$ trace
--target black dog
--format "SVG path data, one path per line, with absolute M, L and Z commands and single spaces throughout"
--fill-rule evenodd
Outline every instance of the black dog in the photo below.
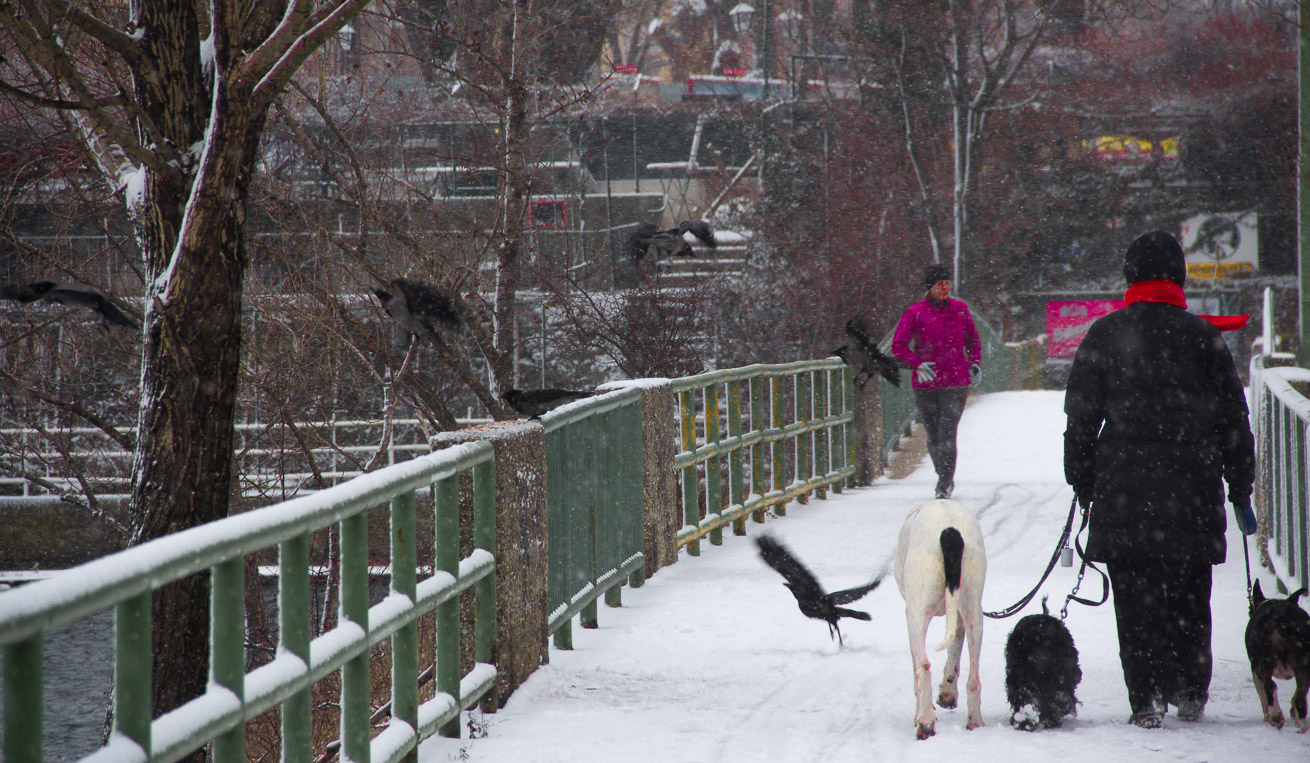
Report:
M 846 322 L 845 330 L 850 340 L 831 353 L 839 357 L 856 372 L 854 383 L 861 388 L 875 375 L 880 375 L 899 388 L 901 381 L 900 370 L 906 366 L 900 360 L 882 352 L 870 336 L 866 322 L 862 317 L 858 316 Z
M 543 414 L 557 407 L 591 396 L 590 392 L 559 389 L 549 389 L 527 390 L 510 389 L 502 395 L 502 399 L 516 411 L 531 418 L 538 418 Z
M 1307 591 L 1304 587 L 1284 599 L 1265 599 L 1257 580 L 1252 590 L 1251 615 L 1245 634 L 1245 641 L 1255 686 L 1265 721 L 1280 729 L 1285 721 L 1277 696 L 1277 688 L 1273 679 L 1296 679 L 1295 688 L 1289 707 L 1291 717 L 1301 734 L 1310 731 L 1310 724 L 1307 720 L 1307 692 L 1310 688 L 1310 615 L 1297 604 L 1297 599 Z
M 1008 636 L 1005 648 L 1007 698 L 1012 710 L 1011 725 L 1018 730 L 1032 731 L 1038 728 L 1057 728 L 1062 725 L 1064 716 L 1075 715 L 1077 700 L 1074 692 L 1082 677 L 1078 653 L 1071 635 L 1062 621 L 1049 615 L 1044 597 L 1042 604 L 1044 613 L 1023 617 Z
M 867 621 L 872 620 L 868 613 L 837 606 L 855 601 L 874 589 L 880 584 L 881 578 L 862 586 L 829 593 L 825 593 L 814 575 L 778 541 L 768 534 L 755 539 L 762 559 L 785 578 L 785 585 L 796 598 L 801 613 L 810 618 L 824 620 L 829 625 L 830 639 L 835 632 L 839 644 L 843 643 L 838 624 L 839 618 L 846 617 Z

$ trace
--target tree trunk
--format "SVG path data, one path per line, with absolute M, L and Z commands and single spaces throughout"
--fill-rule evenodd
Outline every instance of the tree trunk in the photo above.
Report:
M 492 365 L 494 392 L 498 395 L 517 385 L 516 316 L 517 291 L 521 280 L 521 256 L 531 180 L 527 158 L 528 125 L 527 102 L 528 93 L 515 48 L 519 45 L 523 10 L 517 7 L 509 38 L 511 67 L 506 83 L 505 138 L 505 179 L 502 214 L 503 238 L 498 253 L 494 343 L 498 355 Z

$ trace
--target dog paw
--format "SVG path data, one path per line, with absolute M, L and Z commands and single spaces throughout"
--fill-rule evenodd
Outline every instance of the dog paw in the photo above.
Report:
M 985 725 L 984 721 L 980 718 L 975 718 L 971 717 L 968 722 L 966 726 L 966 730 L 973 730 L 981 727 Z
M 942 693 L 938 695 L 937 701 L 937 705 L 944 709 L 955 709 L 958 703 L 958 694 L 953 694 Z
M 935 722 L 931 722 L 929 723 L 916 723 L 916 740 L 922 740 L 927 739 L 935 734 Z
M 1015 710 L 1010 719 L 1010 723 L 1015 729 L 1032 732 L 1038 727 L 1039 719 L 1039 715 L 1035 707 L 1029 703 Z
M 1269 711 L 1265 713 L 1265 721 L 1272 726 L 1280 730 L 1284 725 L 1284 718 L 1281 711 Z

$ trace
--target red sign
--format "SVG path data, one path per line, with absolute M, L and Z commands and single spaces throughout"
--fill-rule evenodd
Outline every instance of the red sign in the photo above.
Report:
M 638 73 L 638 69 L 637 65 L 631 64 L 614 64 L 613 70 L 618 73 L 630 74 L 634 74 Z
M 723 76 L 740 77 L 746 76 L 749 72 L 748 68 L 740 67 L 723 66 L 721 69 Z
M 1070 358 L 1074 356 L 1078 346 L 1093 322 L 1101 317 L 1122 308 L 1124 304 L 1122 300 L 1087 300 L 1085 301 L 1047 301 L 1046 309 L 1047 357 L 1052 358 Z

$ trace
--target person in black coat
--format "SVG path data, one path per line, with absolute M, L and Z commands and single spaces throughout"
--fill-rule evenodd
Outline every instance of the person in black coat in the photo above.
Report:
M 1124 308 L 1094 322 L 1076 352 L 1066 391 L 1065 473 L 1090 519 L 1087 559 L 1106 563 L 1114 597 L 1121 661 L 1135 725 L 1158 729 L 1170 703 L 1183 720 L 1199 720 L 1207 700 L 1211 673 L 1211 567 L 1225 560 L 1224 481 L 1242 531 L 1250 535 L 1256 528 L 1250 502 L 1254 477 L 1254 446 L 1242 384 L 1230 353 L 1216 326 L 1234 320 L 1189 314 L 1182 289 L 1186 276 L 1184 253 L 1173 235 L 1159 230 L 1139 236 L 1126 251 L 1123 269 L 1129 285 Z

